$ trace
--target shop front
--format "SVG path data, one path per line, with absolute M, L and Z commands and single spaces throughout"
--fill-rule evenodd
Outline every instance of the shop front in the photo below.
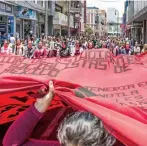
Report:
M 14 34 L 14 21 L 13 10 L 13 6 L 5 3 L 4 2 L 0 2 L 0 41 L 1 43 L 4 39 L 8 39 L 10 35 L 10 34 Z
M 36 11 L 20 6 L 17 6 L 16 9 L 16 30 L 17 38 L 24 39 L 30 35 L 32 35 L 30 34 L 36 35 Z
M 41 13 L 37 13 L 37 17 L 36 26 L 36 35 L 37 37 L 41 37 L 42 34 L 45 34 L 45 15 Z
M 57 36 L 61 35 L 61 25 L 54 25 L 53 35 Z

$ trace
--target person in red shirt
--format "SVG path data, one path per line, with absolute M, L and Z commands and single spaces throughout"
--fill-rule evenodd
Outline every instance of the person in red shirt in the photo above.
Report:
M 89 41 L 88 46 L 89 49 L 92 49 L 93 48 L 93 44 L 92 41 Z
M 34 54 L 33 58 L 35 58 L 39 59 L 47 56 L 47 51 L 45 47 L 43 45 L 41 41 L 40 41 L 37 48 L 34 52 Z
M 52 81 L 50 81 L 49 84 L 49 93 L 45 96 L 42 98 L 37 99 L 35 103 L 28 108 L 23 114 L 19 116 L 19 118 L 15 121 L 13 123 L 9 128 L 5 135 L 4 139 L 3 140 L 3 146 L 113 146 L 115 143 L 116 139 L 105 129 L 102 121 L 98 118 L 92 114 L 87 112 L 77 112 L 73 114 L 73 113 L 64 120 L 61 124 L 58 130 L 58 138 L 59 142 L 55 141 L 44 141 L 32 139 L 29 138 L 34 128 L 39 121 L 47 110 L 54 96 L 54 86 Z

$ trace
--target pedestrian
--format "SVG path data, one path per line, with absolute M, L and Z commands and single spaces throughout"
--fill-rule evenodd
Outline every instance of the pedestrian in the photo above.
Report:
M 1 49 L 1 53 L 12 54 L 12 48 L 9 47 L 9 41 L 7 40 L 5 40 L 2 48 Z
M 11 33 L 10 42 L 12 45 L 12 53 L 14 53 L 15 47 L 15 40 L 16 42 L 14 35 L 12 34 Z
M 15 55 L 24 56 L 24 47 L 20 39 L 18 39 L 16 43 L 16 48 L 15 46 L 14 53 Z
M 33 58 L 34 54 L 35 48 L 32 43 L 32 41 L 28 41 L 28 44 L 25 48 L 24 53 L 24 57 L 31 59 Z
M 139 55 L 141 50 L 140 51 L 140 47 L 138 43 L 139 42 L 135 42 L 135 45 L 133 49 L 134 49 L 134 53 L 135 55 Z
M 34 50 L 34 54 L 33 58 L 37 58 L 38 59 L 42 58 L 47 57 L 47 51 L 45 47 L 44 45 L 43 47 L 43 43 L 40 41 L 38 44 L 37 48 Z

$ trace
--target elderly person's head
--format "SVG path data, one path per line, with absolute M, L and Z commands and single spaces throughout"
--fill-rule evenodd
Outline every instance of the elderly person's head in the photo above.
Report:
M 41 49 L 43 47 L 43 43 L 40 41 L 38 44 L 38 48 Z
M 17 45 L 21 45 L 21 40 L 19 38 L 17 41 Z
M 115 142 L 115 138 L 108 133 L 103 124 L 101 120 L 92 114 L 87 112 L 75 112 L 77 113 L 73 114 L 66 118 L 60 126 L 58 132 L 58 138 L 61 145 L 62 146 L 112 146 Z
M 136 46 L 138 46 L 138 42 L 136 40 L 135 45 Z
M 33 45 L 32 43 L 33 42 L 29 40 L 28 43 L 28 48 L 30 48 L 31 49 Z
M 144 44 L 143 51 L 146 52 L 147 52 L 147 44 Z
M 9 44 L 9 42 L 10 41 L 6 40 L 4 42 L 4 48 L 7 48 Z

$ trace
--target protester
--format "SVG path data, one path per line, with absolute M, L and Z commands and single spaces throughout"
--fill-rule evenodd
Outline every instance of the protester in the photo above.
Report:
M 14 54 L 20 56 L 24 56 L 24 47 L 21 41 L 21 40 L 18 39 L 16 43 L 16 46 L 14 50 Z
M 43 57 L 65 57 L 78 55 L 84 52 L 85 50 L 90 49 L 102 49 L 106 48 L 112 53 L 116 56 L 123 54 L 124 55 L 139 55 L 141 51 L 140 44 L 138 44 L 138 43 L 134 45 L 134 39 L 125 38 L 121 37 L 117 38 L 109 37 L 102 37 L 90 36 L 92 37 L 86 36 L 73 36 L 69 37 L 65 36 L 45 36 L 44 34 L 39 38 L 38 36 L 38 38 L 32 34 L 30 35 L 32 36 L 25 37 L 25 38 L 23 46 L 25 46 L 23 52 L 23 53 L 26 58 L 26 48 L 28 48 L 30 41 L 32 44 L 32 49 L 29 50 L 31 51 L 27 51 L 28 52 L 30 52 L 30 54 L 27 58 L 39 58 L 41 59 Z M 14 42 L 16 41 L 15 37 L 11 34 L 9 46 L 9 48 L 12 48 L 12 52 L 14 52 L 16 54 L 17 43 Z M 39 49 L 38 46 L 39 42 L 41 42 L 42 46 L 43 49 Z M 21 55 L 22 57 L 22 52 L 20 52 L 20 57 Z M 19 53 L 17 53 L 18 54 L 19 56 Z M 33 57 L 31 56 L 34 55 Z M 34 54 L 33 52 L 34 50 Z M 40 52 L 40 56 L 39 54 Z
M 127 42 L 126 45 L 126 55 L 127 53 L 128 55 L 131 48 L 129 42 Z
M 35 58 L 39 59 L 47 56 L 47 51 L 45 47 L 44 48 L 42 42 L 39 42 L 38 46 L 36 50 L 34 50 L 34 54 L 33 58 Z
M 34 55 L 35 48 L 32 43 L 32 41 L 28 41 L 28 44 L 25 48 L 24 53 L 24 57 L 32 59 Z
M 1 53 L 12 54 L 12 48 L 9 47 L 9 43 L 6 39 L 4 42 L 3 48 L 2 46 L 0 53 L 1 51 Z
M 143 48 L 142 53 L 143 53 L 147 52 L 147 44 L 145 44 Z
M 15 42 L 15 36 L 14 38 L 13 34 L 11 34 L 10 41 L 10 42 L 12 45 L 12 51 L 14 54 Z
M 138 42 L 135 42 L 134 50 L 134 54 L 137 55 L 139 55 L 141 50 L 140 49 Z
M 34 128 L 45 112 L 47 111 L 48 107 L 53 99 L 54 95 L 54 88 L 53 83 L 51 80 L 49 84 L 49 89 L 50 89 L 48 94 L 42 98 L 37 99 L 37 101 L 31 106 L 15 121 L 13 123 L 9 128 L 5 135 L 4 139 L 3 140 L 3 146 L 23 145 L 30 146 L 83 146 L 112 146 L 114 145 L 116 141 L 114 137 L 110 135 L 108 131 L 105 128 L 102 121 L 98 118 L 92 114 L 87 112 L 77 112 L 69 116 L 63 121 L 59 127 L 58 131 L 58 135 L 57 135 L 59 142 L 54 141 L 42 141 L 30 139 L 29 138 Z

